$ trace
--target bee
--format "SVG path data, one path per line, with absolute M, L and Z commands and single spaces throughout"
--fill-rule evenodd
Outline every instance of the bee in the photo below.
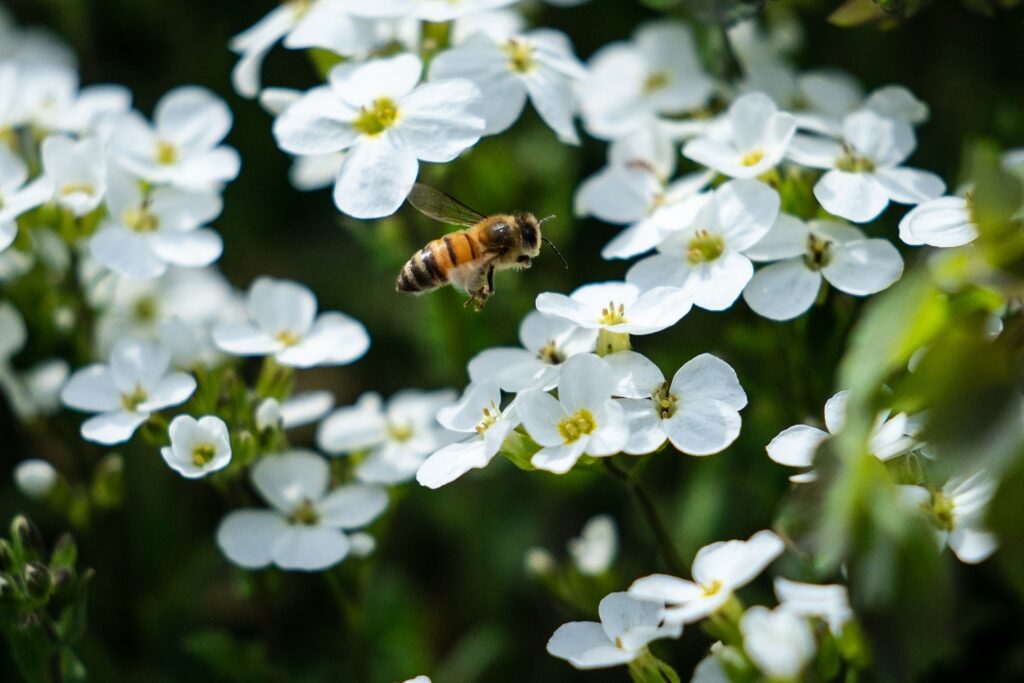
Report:
M 472 303 L 477 311 L 481 310 L 494 292 L 493 274 L 499 270 L 529 268 L 539 253 L 541 240 L 552 243 L 541 235 L 541 225 L 555 216 L 539 220 L 530 212 L 484 216 L 439 190 L 417 182 L 408 197 L 409 203 L 420 212 L 440 222 L 466 228 L 432 241 L 412 256 L 403 267 L 396 281 L 396 291 L 421 294 L 449 283 L 469 294 L 466 306 Z M 552 249 L 564 260 L 552 244 Z

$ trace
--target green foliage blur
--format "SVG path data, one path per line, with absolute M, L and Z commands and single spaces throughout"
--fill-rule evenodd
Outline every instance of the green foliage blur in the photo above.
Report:
M 935 293 L 916 254 L 906 253 L 909 275 L 896 291 L 869 305 L 836 292 L 799 320 L 781 325 L 757 317 L 739 303 L 724 314 L 695 310 L 673 329 L 633 342 L 668 374 L 699 352 L 713 352 L 734 366 L 750 398 L 739 440 L 723 454 L 701 460 L 667 451 L 649 459 L 641 476 L 655 497 L 686 564 L 701 545 L 768 527 L 781 513 L 785 529 L 817 538 L 816 563 L 786 559 L 792 579 L 841 580 L 841 556 L 873 645 L 879 680 L 1024 680 L 1024 544 L 1019 501 L 1024 499 L 1024 459 L 1019 442 L 999 431 L 1014 381 L 1019 387 L 1023 333 L 1018 316 L 1006 349 L 975 342 L 984 301 Z M 77 651 L 94 681 L 397 681 L 427 672 L 435 682 L 624 680 L 624 669 L 580 673 L 543 652 L 549 635 L 566 620 L 596 617 L 596 601 L 560 602 L 523 568 L 527 549 L 540 545 L 565 563 L 565 544 L 594 513 L 612 513 L 619 525 L 622 546 L 612 575 L 602 578 L 604 592 L 624 589 L 637 577 L 666 569 L 623 483 L 598 468 L 561 477 L 521 472 L 503 459 L 438 491 L 405 486 L 383 528 L 375 560 L 339 576 L 340 590 L 357 597 L 352 612 L 340 615 L 322 577 L 265 570 L 248 576 L 230 567 L 214 546 L 213 531 L 225 511 L 213 491 L 176 477 L 146 445 L 123 450 L 123 507 L 97 512 L 78 530 L 78 567 L 92 567 L 87 632 Z M 300 389 L 327 388 L 345 405 L 365 391 L 465 386 L 465 361 L 487 346 L 514 343 L 519 321 L 541 291 L 569 291 L 582 283 L 622 278 L 626 265 L 601 261 L 597 252 L 617 229 L 572 215 L 575 185 L 603 164 L 605 144 L 588 139 L 579 150 L 560 145 L 531 111 L 507 134 L 487 139 L 447 167 L 425 165 L 423 179 L 485 213 L 520 208 L 559 218 L 544 226 L 571 266 L 546 253 L 527 273 L 499 275 L 495 299 L 477 315 L 451 290 L 415 299 L 394 292 L 394 278 L 406 258 L 441 229 L 408 210 L 375 224 L 339 217 L 327 192 L 299 193 L 287 181 L 288 158 L 272 143 L 269 115 L 231 90 L 228 39 L 263 16 L 273 4 L 178 0 L 15 0 L 10 7 L 19 22 L 46 25 L 69 40 L 80 56 L 84 83 L 123 82 L 145 113 L 166 90 L 185 82 L 206 85 L 228 101 L 236 116 L 228 141 L 243 155 L 242 173 L 225 193 L 225 211 L 216 225 L 225 239 L 224 272 L 241 289 L 259 274 L 293 278 L 313 287 L 323 308 L 344 310 L 366 323 L 373 340 L 369 354 L 353 366 L 302 373 Z M 925 545 L 923 529 L 893 527 L 891 500 L 876 471 L 852 464 L 838 442 L 816 502 L 820 519 L 793 519 L 787 471 L 768 460 L 763 446 L 789 424 L 820 421 L 823 403 L 837 388 L 852 387 L 861 417 L 873 415 L 877 389 L 913 349 L 905 335 L 932 345 L 915 385 L 893 386 L 902 401 L 922 401 L 939 388 L 954 395 L 931 427 L 941 448 L 957 457 L 1012 461 L 992 514 L 1004 546 L 991 561 L 969 568 Z M 986 169 L 980 138 L 1004 147 L 1024 145 L 1024 11 L 998 10 L 994 19 L 955 2 L 934 2 L 894 30 L 837 27 L 827 21 L 840 2 L 792 0 L 807 33 L 801 67 L 842 67 L 870 87 L 902 83 L 931 106 L 931 121 L 921 128 L 914 165 L 937 171 L 954 187 L 967 168 Z M 594 0 L 575 9 L 533 5 L 537 24 L 565 30 L 583 59 L 660 12 L 629 0 Z M 47 457 L 61 468 L 74 466 L 72 421 L 66 434 L 20 432 L 6 409 L 0 409 L 0 471 L 28 457 Z M 275 49 L 264 67 L 265 84 L 305 88 L 316 81 L 308 56 Z M 686 678 L 710 641 L 693 632 L 654 648 Z M 52 541 L 62 522 L 17 494 L 2 477 L 0 520 L 26 510 Z M 702 29 L 709 71 L 723 73 L 716 26 Z M 871 230 L 894 241 L 900 209 L 892 209 Z M 770 584 L 764 578 L 749 590 L 753 598 L 770 603 Z M 0 680 L 15 680 L 13 663 L 1 653 Z

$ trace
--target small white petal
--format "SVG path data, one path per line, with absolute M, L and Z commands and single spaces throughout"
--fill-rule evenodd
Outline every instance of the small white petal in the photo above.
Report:
M 881 239 L 869 239 L 842 245 L 834 250 L 832 260 L 822 270 L 822 274 L 832 285 L 847 293 L 857 295 L 866 295 L 875 293 L 888 287 L 899 279 L 903 271 L 903 261 L 897 249 L 888 241 Z
M 217 544 L 228 559 L 243 568 L 254 569 L 265 567 L 271 563 L 273 547 L 289 526 L 280 514 L 269 510 L 244 509 L 232 512 L 221 521 L 216 534 Z
M 305 571 L 319 571 L 337 564 L 347 555 L 350 547 L 347 537 L 341 532 L 335 529 L 317 526 L 290 525 L 278 537 L 273 544 L 271 551 L 274 563 L 283 569 L 291 569 Z
M 886 207 L 889 201 L 889 194 L 873 175 L 833 170 L 828 172 L 814 185 L 814 195 L 825 209 L 833 214 L 858 223 L 869 222 L 878 216 Z
M 815 451 L 830 435 L 819 429 L 804 425 L 796 425 L 786 429 L 776 436 L 766 447 L 768 455 L 772 460 L 780 464 L 793 467 L 808 467 L 812 464 Z
M 750 308 L 763 317 L 778 321 L 789 320 L 799 316 L 809 309 L 815 301 L 821 286 L 821 274 L 808 268 L 801 257 L 776 262 L 758 270 L 744 289 L 743 296 Z

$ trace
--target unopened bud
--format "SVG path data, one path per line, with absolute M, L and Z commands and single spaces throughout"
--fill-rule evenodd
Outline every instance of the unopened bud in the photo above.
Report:
M 52 574 L 53 586 L 55 590 L 60 590 L 71 582 L 75 575 L 73 570 L 69 568 L 63 567 L 53 571 Z
M 12 602 L 17 594 L 16 589 L 12 581 L 8 577 L 0 575 L 0 603 Z
M 45 544 L 38 528 L 25 515 L 17 515 L 11 523 L 11 535 L 15 545 L 27 559 L 42 558 L 46 552 Z
M 281 426 L 283 420 L 282 416 L 280 403 L 275 398 L 268 398 L 260 402 L 255 412 L 255 424 L 258 432 L 263 432 Z
M 14 481 L 19 491 L 24 495 L 35 500 L 42 500 L 51 492 L 58 478 L 57 472 L 49 462 L 41 459 L 31 459 L 19 463 L 14 469 Z
M 77 547 L 74 540 L 69 534 L 65 533 L 60 536 L 54 545 L 50 560 L 50 566 L 55 569 L 58 568 L 73 568 L 77 559 Z
M 45 598 L 49 593 L 53 585 L 53 578 L 48 568 L 43 564 L 39 562 L 29 562 L 24 569 L 24 578 L 27 591 L 32 598 L 39 599 Z

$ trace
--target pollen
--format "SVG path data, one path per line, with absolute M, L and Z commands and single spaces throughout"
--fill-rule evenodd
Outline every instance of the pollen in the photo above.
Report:
M 832 259 L 832 251 L 833 241 L 819 237 L 813 234 L 808 234 L 807 247 L 807 251 L 804 257 L 805 264 L 811 269 L 817 271 L 829 265 Z
M 669 84 L 671 79 L 669 73 L 664 70 L 657 70 L 648 74 L 643 84 L 642 88 L 644 94 L 649 95 L 653 94 L 666 88 Z
M 703 229 L 698 229 L 687 245 L 686 256 L 687 261 L 693 265 L 701 263 L 714 261 L 722 255 L 725 246 L 723 238 L 718 235 L 714 235 Z
M 723 584 L 720 579 L 714 579 L 711 583 L 701 586 L 703 597 L 709 597 L 718 593 L 721 589 Z
M 846 148 L 844 155 L 835 161 L 835 166 L 838 170 L 855 173 L 871 173 L 875 171 L 875 164 L 868 158 L 858 155 L 851 148 Z
M 194 466 L 199 467 L 203 467 L 213 460 L 216 454 L 216 449 L 212 444 L 206 443 L 200 443 L 193 446 L 191 453 L 191 461 Z
M 610 326 L 627 322 L 624 314 L 626 309 L 623 304 L 616 305 L 614 302 L 609 302 L 608 306 L 602 309 L 602 315 L 599 321 L 602 325 L 606 325 Z
M 122 221 L 124 225 L 132 231 L 138 233 L 147 233 L 156 231 L 159 226 L 159 220 L 156 215 L 144 208 L 139 209 L 129 209 L 124 212 L 122 216 Z
M 590 434 L 595 430 L 597 426 L 592 413 L 587 408 L 582 408 L 572 415 L 564 418 L 558 423 L 557 427 L 558 431 L 566 445 L 576 442 L 581 436 Z
M 177 162 L 180 157 L 180 153 L 177 147 L 171 142 L 161 140 L 157 142 L 155 156 L 157 163 L 161 165 L 169 165 Z
M 392 440 L 400 442 L 408 441 L 414 434 L 414 429 L 412 425 L 407 423 L 401 424 L 390 424 L 388 427 L 388 434 Z
M 317 524 L 320 519 L 320 515 L 312 501 L 308 499 L 304 499 L 291 513 L 288 517 L 289 523 L 295 525 L 312 526 Z
M 531 46 L 519 40 L 513 39 L 508 41 L 505 49 L 509 57 L 510 68 L 516 73 L 524 74 L 534 70 L 536 65 L 533 55 L 534 50 Z
M 474 428 L 478 434 L 483 435 L 490 427 L 494 425 L 500 415 L 500 411 L 493 401 L 489 406 L 484 407 L 482 410 L 483 418 Z
M 285 329 L 286 330 L 281 330 L 274 336 L 277 341 L 288 347 L 298 344 L 300 340 L 300 336 L 293 331 Z
M 375 136 L 379 135 L 389 128 L 395 125 L 399 118 L 399 111 L 396 103 L 389 97 L 379 97 L 368 107 L 364 106 L 352 124 L 357 131 L 368 136 Z
M 123 408 L 128 411 L 133 412 L 137 409 L 139 405 L 143 403 L 147 400 L 148 396 L 147 392 L 143 389 L 141 385 L 137 384 L 133 391 L 122 395 L 121 400 Z
M 765 155 L 763 151 L 759 150 L 752 150 L 744 155 L 740 160 L 740 164 L 745 167 L 752 167 L 761 162 Z
M 132 308 L 133 315 L 136 321 L 143 323 L 151 323 L 157 321 L 159 310 L 159 302 L 156 297 L 148 296 L 139 298 L 134 304 Z
M 88 195 L 95 195 L 95 188 L 93 184 L 86 182 L 70 182 L 64 184 L 61 188 L 60 192 L 64 197 L 72 194 L 81 193 Z
M 947 531 L 953 531 L 955 524 L 954 512 L 955 502 L 941 492 L 937 491 L 933 493 L 931 505 L 931 510 L 940 528 Z
M 666 381 L 659 389 L 655 391 L 652 397 L 655 411 L 661 419 L 666 419 L 671 417 L 675 414 L 678 401 L 677 397 L 671 393 L 669 384 Z
M 549 340 L 545 345 L 540 348 L 537 355 L 538 359 L 547 364 L 554 365 L 558 365 L 565 361 L 565 358 L 558 349 L 554 340 Z

